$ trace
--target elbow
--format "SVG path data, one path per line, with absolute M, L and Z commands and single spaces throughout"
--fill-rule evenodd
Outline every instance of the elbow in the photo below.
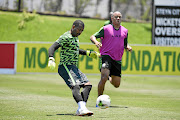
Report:
M 91 42 L 93 39 L 96 39 L 94 35 L 93 34 L 90 38 Z
M 94 35 L 90 36 L 90 40 L 92 41 L 92 36 Z
M 90 38 L 91 42 L 94 43 L 96 42 L 93 42 L 97 39 L 96 38 L 93 34 Z

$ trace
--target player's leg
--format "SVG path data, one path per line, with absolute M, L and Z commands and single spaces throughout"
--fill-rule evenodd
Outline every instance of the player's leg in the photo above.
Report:
M 81 93 L 81 95 L 83 99 L 83 101 L 87 102 L 88 100 L 88 99 L 92 86 L 85 74 L 83 73 L 77 68 L 76 71 L 77 69 L 77 74 L 81 87 L 83 87 L 83 89 Z
M 121 61 L 117 61 L 119 62 L 113 60 L 111 66 L 111 77 L 112 79 L 110 81 L 112 85 L 116 88 L 118 88 L 120 86 L 121 80 Z
M 77 73 L 75 69 L 74 70 L 74 66 L 59 65 L 58 72 L 59 74 L 64 80 L 68 86 L 72 91 L 72 94 L 74 99 L 77 103 L 78 105 L 78 109 L 76 113 L 77 115 L 82 116 L 86 115 L 90 115 L 94 114 L 92 112 L 87 110 L 85 102 L 84 102 L 82 97 L 80 93 L 80 81 L 78 79 Z
M 110 71 L 108 70 L 110 69 L 104 68 L 102 66 L 101 71 L 101 80 L 99 81 L 98 88 L 98 96 L 102 95 L 104 91 L 105 84 L 108 79 Z
M 108 80 L 110 73 L 111 62 L 111 58 L 109 56 L 105 55 L 106 56 L 102 56 L 102 60 L 101 75 L 101 79 L 98 85 L 98 96 L 102 95 L 104 91 L 106 81 Z
M 99 69 L 101 73 L 102 61 L 102 57 L 99 57 Z M 112 79 L 110 75 L 109 74 L 108 80 L 110 80 L 111 82 Z
M 83 96 L 80 94 L 80 86 L 79 85 L 75 85 L 72 89 L 73 96 L 76 101 L 78 105 L 78 108 L 76 112 L 76 115 L 81 116 L 85 116 L 86 115 L 90 116 L 93 115 L 93 112 L 88 110 L 86 107 L 86 102 L 84 100 Z M 88 95 L 86 97 L 86 101 L 87 101 L 89 95 L 87 92 Z
M 121 81 L 121 77 L 112 75 L 111 78 L 112 76 L 112 80 L 110 81 L 113 86 L 117 88 L 120 86 Z
M 84 106 L 85 107 L 81 108 L 80 104 L 76 114 L 79 115 L 83 115 L 81 114 L 86 115 L 93 115 L 93 112 L 88 110 L 86 107 L 86 104 L 88 100 L 89 96 L 92 86 L 91 84 L 84 73 L 83 73 L 75 66 L 76 67 L 72 67 L 74 68 L 72 69 L 74 73 L 72 73 L 73 76 L 76 80 L 76 84 L 77 84 L 81 87 L 83 87 L 83 89 L 81 93 L 81 96 L 83 100 L 82 103 L 83 101 Z
M 93 85 L 86 85 L 84 86 L 83 87 L 83 91 L 82 89 L 81 95 L 83 99 L 84 102 L 87 102 L 89 96 L 92 86 Z
M 72 91 L 73 96 L 76 102 L 78 103 L 79 101 L 83 101 L 83 99 L 80 93 L 80 87 L 76 82 L 74 78 L 76 78 L 72 76 L 72 72 L 74 72 L 70 70 L 73 69 L 71 67 L 73 66 L 59 65 L 58 71 L 59 75 L 63 78 L 67 85 Z

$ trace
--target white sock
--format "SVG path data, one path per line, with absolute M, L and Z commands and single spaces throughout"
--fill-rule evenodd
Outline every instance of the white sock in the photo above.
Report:
M 83 101 L 85 105 L 86 107 L 86 102 L 84 101 Z
M 81 109 L 86 109 L 86 103 L 83 101 L 79 101 L 78 104 L 78 110 Z

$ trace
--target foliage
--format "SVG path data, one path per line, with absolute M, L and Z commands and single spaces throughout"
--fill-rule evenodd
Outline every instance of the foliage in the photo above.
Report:
M 36 15 L 36 11 L 33 11 L 33 13 L 29 13 L 25 11 L 27 10 L 23 10 L 23 12 L 21 20 L 19 21 L 18 28 L 20 30 L 24 29 L 26 25 L 25 26 L 26 22 L 32 21 L 34 19 L 36 19 L 34 18 L 38 15 Z
M 136 22 L 136 19 L 129 15 L 127 15 L 126 19 L 132 22 Z
M 64 11 L 59 11 L 57 12 L 61 15 L 65 15 L 67 13 Z
M 151 17 L 149 16 L 150 8 L 149 6 L 148 8 L 144 13 L 142 17 L 141 15 L 142 19 L 142 20 L 149 21 L 151 20 Z
M 74 9 L 75 14 L 80 15 L 81 17 L 82 13 L 86 12 L 85 11 L 85 8 L 89 5 L 91 5 L 91 0 L 75 0 L 75 11 Z

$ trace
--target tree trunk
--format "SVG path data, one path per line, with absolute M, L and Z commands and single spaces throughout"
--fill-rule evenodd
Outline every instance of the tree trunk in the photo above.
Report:
M 78 0 L 75 0 L 75 11 L 74 9 L 75 14 L 78 14 Z
M 143 0 L 140 0 L 140 4 L 141 8 L 140 9 L 140 15 L 142 20 L 142 16 L 143 16 L 145 11 L 144 10 L 144 6 L 145 6 L 144 2 L 147 2 Z
M 18 12 L 22 11 L 21 10 L 21 0 L 19 0 L 18 3 Z
M 10 0 L 6 0 L 5 5 L 5 7 L 8 11 L 9 1 Z
M 61 11 L 62 5 L 62 0 L 57 0 L 57 5 L 55 7 L 55 12 L 60 11 Z
M 109 0 L 108 7 L 108 17 L 109 15 L 109 14 L 112 10 L 112 0 Z

